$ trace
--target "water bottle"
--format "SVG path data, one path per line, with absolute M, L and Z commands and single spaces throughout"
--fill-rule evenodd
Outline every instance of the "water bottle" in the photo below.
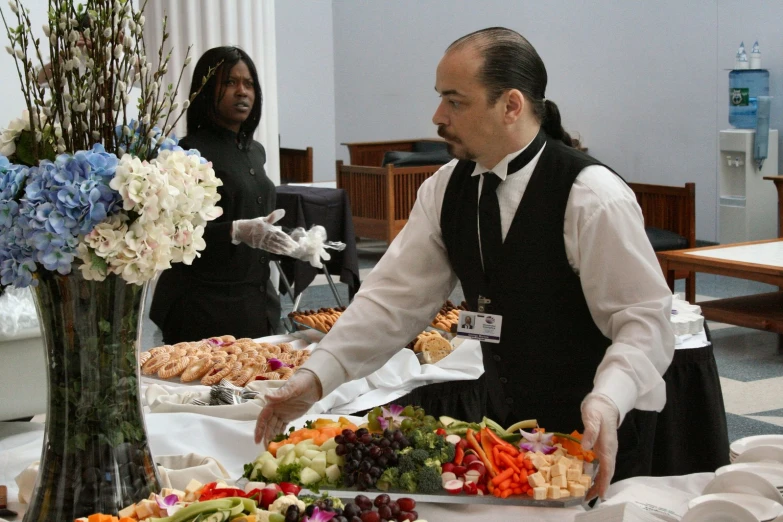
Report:
M 729 73 L 729 123 L 736 128 L 745 129 L 755 129 L 757 122 L 758 96 L 769 96 L 769 71 L 761 68 L 761 60 L 757 41 L 753 47 L 751 58 L 752 65 L 748 64 L 743 43 L 737 54 L 737 67 Z M 759 68 L 747 68 L 751 65 Z

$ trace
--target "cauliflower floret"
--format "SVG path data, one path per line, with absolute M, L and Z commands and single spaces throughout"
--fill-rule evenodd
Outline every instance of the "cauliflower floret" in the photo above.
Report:
M 304 513 L 306 508 L 305 504 L 294 495 L 287 495 L 277 498 L 269 507 L 269 511 L 285 515 L 287 510 L 290 505 L 296 505 L 299 509 L 300 513 Z

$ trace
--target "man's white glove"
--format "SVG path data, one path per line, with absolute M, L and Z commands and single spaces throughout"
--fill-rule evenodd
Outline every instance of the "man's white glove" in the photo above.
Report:
M 598 496 L 604 498 L 614 473 L 618 446 L 617 432 L 619 419 L 619 410 L 612 400 L 603 394 L 589 393 L 581 405 L 581 411 L 584 428 L 585 428 L 581 443 L 582 447 L 587 450 L 593 449 L 599 462 L 599 470 L 593 485 L 587 494 L 586 499 L 589 500 Z
M 298 248 L 298 244 L 279 227 L 274 224 L 285 216 L 285 209 L 277 209 L 267 216 L 245 220 L 237 220 L 233 222 L 232 233 L 232 244 L 244 243 L 254 248 L 262 249 L 274 254 L 289 255 Z
M 256 444 L 262 443 L 266 446 L 277 435 L 283 432 L 289 423 L 305 414 L 317 401 L 321 399 L 322 389 L 320 381 L 314 373 L 306 369 L 300 369 L 280 388 L 267 394 L 265 398 L 267 402 L 258 417 L 255 432 L 255 440 Z

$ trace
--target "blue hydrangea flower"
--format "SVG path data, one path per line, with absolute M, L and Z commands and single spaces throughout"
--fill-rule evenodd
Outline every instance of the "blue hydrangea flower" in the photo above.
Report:
M 117 157 L 106 152 L 100 144 L 95 144 L 91 150 L 78 152 L 74 155 L 60 154 L 54 162 L 43 160 L 38 167 L 31 168 L 28 174 L 29 179 L 18 209 L 19 219 L 24 235 L 24 244 L 33 251 L 35 261 L 43 265 L 46 269 L 64 274 L 70 273 L 80 236 L 86 235 L 99 223 L 122 209 L 120 195 L 109 187 L 118 163 Z

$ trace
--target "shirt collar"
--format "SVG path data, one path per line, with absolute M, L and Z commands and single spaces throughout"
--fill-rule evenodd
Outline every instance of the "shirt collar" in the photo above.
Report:
M 521 149 L 511 153 L 504 157 L 494 168 L 490 169 L 476 162 L 475 167 L 473 171 L 472 176 L 480 175 L 490 171 L 499 177 L 502 181 L 506 181 L 509 163 L 520 154 L 526 150 L 533 142 L 535 138 L 535 136 L 526 146 Z

